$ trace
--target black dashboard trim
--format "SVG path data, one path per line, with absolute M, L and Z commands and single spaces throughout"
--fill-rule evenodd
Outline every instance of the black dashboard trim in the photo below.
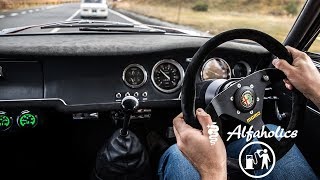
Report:
M 25 107 L 29 107 L 54 108 L 61 112 L 71 113 L 74 112 L 82 112 L 101 111 L 120 110 L 121 106 L 120 102 L 106 103 L 81 104 L 73 105 L 67 105 L 65 101 L 61 99 L 57 98 L 48 98 L 46 99 L 28 99 L 6 100 L 1 100 L 0 103 L 0 108 L 10 108 Z M 169 108 L 173 107 L 178 108 L 180 108 L 180 99 L 173 99 L 171 100 L 148 101 L 143 102 L 145 101 L 140 102 L 140 108 L 162 108 L 164 107 Z

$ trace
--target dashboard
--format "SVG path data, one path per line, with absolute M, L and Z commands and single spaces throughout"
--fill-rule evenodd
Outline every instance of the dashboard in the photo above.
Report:
M 138 98 L 140 106 L 138 111 L 131 116 L 132 124 L 136 130 L 147 126 L 169 136 L 171 134 L 166 134 L 172 118 L 181 111 L 180 98 L 180 93 L 184 75 L 195 52 L 210 38 L 175 35 L 135 34 L 110 35 L 96 33 L 88 34 L 49 34 L 9 36 L 1 36 L 0 42 L 0 138 L 3 147 L 1 152 L 6 155 L 3 160 L 5 167 L 14 167 L 18 164 L 20 174 L 27 174 L 34 171 L 35 166 L 40 173 L 61 175 L 58 173 L 52 173 L 54 162 L 60 163 L 64 168 L 68 174 L 71 166 L 76 170 L 72 175 L 82 172 L 91 173 L 91 168 L 86 169 L 88 165 L 92 164 L 98 149 L 105 140 L 120 125 L 116 123 L 121 121 L 121 106 L 120 102 L 125 96 L 132 95 Z M 230 41 L 220 46 L 211 52 L 195 76 L 197 82 L 218 78 L 237 78 L 245 76 L 257 70 L 267 67 L 273 56 L 259 45 L 241 41 Z M 309 120 L 305 125 L 304 138 L 308 139 L 314 137 L 314 131 L 308 131 L 319 124 L 318 118 L 320 114 L 315 106 L 309 103 L 307 116 Z M 286 99 L 279 104 L 280 112 L 290 112 L 290 94 L 285 89 L 281 89 Z M 305 145 L 305 139 L 301 139 L 302 144 L 310 147 L 309 151 L 317 153 L 312 143 Z M 311 57 L 319 69 L 319 54 Z M 272 97 L 267 103 L 266 107 L 275 107 Z M 61 164 L 62 161 L 69 160 L 72 153 L 74 162 Z M 263 113 L 275 116 L 274 108 L 270 108 L 270 113 Z M 17 168 L 11 168 L 14 173 L 6 172 L 9 176 L 16 173 Z M 39 153 L 35 158 L 34 152 Z
M 165 53 L 160 53 L 149 55 L 137 55 L 134 57 L 79 57 L 75 60 L 61 59 L 53 57 L 31 61 L 25 61 L 22 59 L 4 59 L 0 60 L 1 71 L 2 77 L 0 81 L 0 97 L 1 101 L 12 100 L 53 99 L 55 98 L 60 99 L 67 105 L 88 105 L 98 103 L 110 103 L 119 102 L 124 97 L 130 95 L 136 96 L 141 101 L 154 101 L 173 100 L 179 98 L 180 90 L 185 72 L 193 53 L 182 53 L 167 54 Z M 256 67 L 258 63 L 254 61 L 254 57 L 239 61 L 237 58 L 231 58 L 223 54 L 215 53 L 214 57 L 210 57 L 204 64 L 202 69 L 197 75 L 200 80 L 204 80 L 220 78 L 228 79 L 235 77 L 242 77 L 251 73 Z
M 0 42 L 0 119 L 5 124 L 4 129 L 12 125 L 12 129 L 34 127 L 40 125 L 46 117 L 46 112 L 53 110 L 66 113 L 73 113 L 75 117 L 79 113 L 89 113 L 90 117 L 92 113 L 119 110 L 121 100 L 126 96 L 133 95 L 140 101 L 140 108 L 146 109 L 180 107 L 180 92 L 185 72 L 194 54 L 202 44 L 206 42 L 209 38 L 201 37 L 183 37 L 171 35 L 135 35 L 111 36 L 107 39 L 102 39 L 100 35 L 80 36 L 82 35 L 72 36 L 57 35 L 36 37 L 30 36 L 13 36 L 5 37 L 6 43 Z M 197 82 L 204 81 L 209 79 L 222 78 L 226 79 L 243 77 L 251 73 L 272 56 L 259 45 L 236 41 L 227 43 L 216 49 L 208 56 L 202 67 L 196 75 Z M 22 41 L 30 42 L 24 45 Z

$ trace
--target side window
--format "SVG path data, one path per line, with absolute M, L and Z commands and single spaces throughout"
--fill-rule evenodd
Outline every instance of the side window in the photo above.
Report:
M 308 51 L 310 52 L 319 53 L 320 53 L 320 34 L 315 40 L 311 46 Z

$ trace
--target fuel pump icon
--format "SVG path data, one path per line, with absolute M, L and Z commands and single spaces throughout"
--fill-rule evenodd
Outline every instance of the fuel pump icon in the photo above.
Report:
M 275 154 L 272 148 L 267 144 L 263 142 L 258 141 L 254 141 L 245 145 L 241 150 L 239 154 L 239 166 L 243 173 L 250 177 L 254 179 L 259 179 L 264 177 L 268 175 L 274 168 L 276 159 Z M 259 175 L 256 175 L 256 170 L 263 170 L 264 173 Z M 256 146 L 261 146 L 259 147 Z
M 246 165 L 244 169 L 253 170 L 254 168 L 254 164 L 255 166 L 258 162 L 258 160 L 257 155 L 262 161 L 262 165 L 261 169 L 265 168 L 263 167 L 265 166 L 268 170 L 268 162 L 270 162 L 270 159 L 268 154 L 267 153 L 267 149 L 262 150 L 260 149 L 261 150 L 256 150 L 256 152 L 254 152 L 254 155 L 246 155 L 246 160 L 245 158 Z
M 252 170 L 254 169 L 253 165 L 254 167 L 254 162 L 253 155 L 246 155 L 246 159 L 245 160 L 246 164 L 245 169 Z

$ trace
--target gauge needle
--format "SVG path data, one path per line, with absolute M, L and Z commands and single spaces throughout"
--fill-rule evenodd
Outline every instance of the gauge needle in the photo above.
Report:
M 161 70 L 160 71 L 169 81 L 170 79 L 170 77 L 165 73 Z

